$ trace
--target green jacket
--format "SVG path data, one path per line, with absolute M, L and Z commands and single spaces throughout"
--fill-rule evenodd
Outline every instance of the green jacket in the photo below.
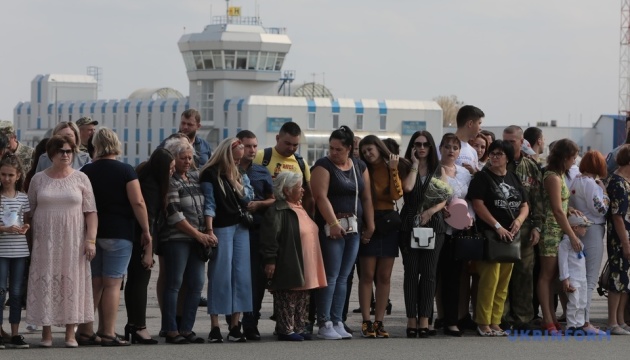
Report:
M 542 174 L 540 168 L 536 162 L 525 155 L 522 152 L 519 163 L 517 167 L 514 161 L 507 164 L 507 170 L 515 173 L 521 181 L 528 198 L 529 211 L 528 220 L 530 226 L 541 229 L 544 222 L 543 201 L 542 195 L 543 189 Z
M 304 276 L 304 266 L 298 216 L 290 207 L 286 201 L 282 200 L 276 200 L 276 202 L 266 210 L 263 221 L 260 228 L 260 253 L 262 256 L 264 265 L 275 264 L 276 266 L 273 278 L 268 287 L 271 290 L 287 290 L 304 286 L 305 281 Z

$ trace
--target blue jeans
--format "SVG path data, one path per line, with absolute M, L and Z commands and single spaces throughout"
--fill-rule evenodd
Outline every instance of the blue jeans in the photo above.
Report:
M 26 269 L 26 265 L 27 257 L 13 258 L 4 258 L 0 257 L 0 325 L 3 323 L 4 315 L 3 311 L 7 292 L 7 281 L 10 277 L 8 289 L 10 293 L 9 306 L 10 310 L 9 323 L 14 324 L 20 323 L 21 319 L 22 304 L 23 292 L 24 276 Z
M 204 275 L 205 263 L 199 257 L 196 251 L 196 240 L 190 241 L 166 241 L 163 245 L 163 257 L 165 261 L 165 287 L 163 298 L 162 329 L 166 331 L 171 331 L 190 332 L 193 328 L 201 294 L 205 279 Z M 179 330 L 176 321 L 178 293 L 185 278 L 188 289 L 183 301 L 181 322 Z
M 341 321 L 344 307 L 347 289 L 347 281 L 357 257 L 359 246 L 360 235 L 357 233 L 347 235 L 342 239 L 332 239 L 326 236 L 324 232 L 320 230 L 319 237 L 327 281 L 327 287 L 318 290 L 317 303 L 318 319 L 320 326 L 327 321 L 331 321 L 335 324 Z

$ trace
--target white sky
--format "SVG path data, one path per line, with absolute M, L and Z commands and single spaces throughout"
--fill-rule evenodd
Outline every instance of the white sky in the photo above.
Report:
M 564 0 L 389 0 L 259 0 L 260 15 L 266 27 L 286 27 L 293 44 L 283 69 L 297 70 L 296 86 L 306 81 L 324 81 L 336 97 L 429 100 L 439 95 L 455 94 L 466 103 L 478 106 L 485 112 L 487 125 L 520 124 L 557 119 L 560 125 L 590 125 L 603 113 L 613 114 L 618 112 L 618 77 L 620 1 Z M 201 32 L 214 15 L 225 14 L 225 1 L 219 0 L 14 0 L 4 2 L 0 14 L 0 43 L 3 47 L 0 63 L 0 119 L 12 119 L 15 105 L 30 98 L 30 83 L 37 74 L 54 73 L 84 74 L 89 65 L 103 67 L 104 88 L 98 98 L 113 99 L 125 98 L 136 89 L 146 87 L 172 87 L 188 95 L 188 81 L 177 41 L 184 32 Z M 243 15 L 255 15 L 255 0 L 232 0 L 231 5 L 242 6 Z

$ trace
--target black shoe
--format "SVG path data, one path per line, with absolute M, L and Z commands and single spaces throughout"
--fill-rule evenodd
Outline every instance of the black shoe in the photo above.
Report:
M 179 334 L 171 338 L 169 335 L 165 336 L 165 342 L 167 343 L 180 345 L 184 344 L 188 344 L 190 343 L 186 338 Z
M 444 327 L 444 320 L 442 319 L 438 319 L 436 318 L 434 322 L 434 328 L 436 329 L 440 329 Z
M 388 299 L 388 303 L 386 307 L 386 313 L 387 315 L 391 315 L 392 309 L 392 305 L 391 300 Z
M 29 348 L 29 344 L 25 342 L 24 337 L 21 335 L 15 335 L 17 336 L 12 336 L 11 340 L 8 344 L 9 347 L 16 349 L 25 349 Z
M 418 337 L 421 338 L 428 338 L 430 335 L 430 330 L 427 328 L 419 328 L 418 331 Z
M 443 331 L 445 335 L 457 337 L 461 337 L 463 333 L 461 330 L 453 330 L 449 329 L 446 325 L 446 327 L 444 327 Z
M 200 307 L 207 307 L 207 298 L 203 297 L 200 297 L 199 306 Z
M 418 336 L 418 329 L 414 328 L 406 328 L 406 332 L 407 338 L 417 338 Z
M 471 315 L 469 314 L 468 313 L 465 317 L 459 320 L 457 325 L 459 329 L 472 330 L 477 330 L 477 325 L 472 319 Z
M 352 312 L 355 313 L 361 313 L 361 308 L 359 307 L 360 308 L 353 309 Z
M 260 341 L 261 337 L 259 331 L 256 327 L 244 327 L 244 331 L 243 332 L 246 339 L 249 340 L 256 341 Z
M 241 332 L 239 328 L 239 326 L 235 326 L 231 328 L 229 334 L 228 332 L 227 340 L 231 342 L 246 342 L 247 339 L 245 337 Z
M 146 329 L 146 326 L 139 328 L 129 325 L 125 325 L 125 338 L 133 344 L 154 345 L 158 343 L 158 341 L 151 338 L 144 338 L 137 334 L 137 331 L 140 331 Z
M 208 342 L 211 343 L 223 343 L 223 338 L 221 334 L 220 329 L 219 327 L 213 327 L 210 332 L 208 338 Z
M 184 336 L 189 342 L 189 343 L 196 344 L 201 344 L 205 343 L 205 340 L 202 338 L 195 335 L 197 334 L 193 331 L 192 330 L 189 334 Z
M 166 337 L 166 331 L 164 330 L 160 330 L 158 336 L 163 338 Z

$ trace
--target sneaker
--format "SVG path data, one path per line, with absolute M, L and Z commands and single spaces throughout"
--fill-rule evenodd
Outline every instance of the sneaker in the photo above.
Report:
M 299 335 L 303 338 L 303 339 L 308 341 L 312 340 L 312 334 L 310 333 L 303 332 L 298 334 Z
M 333 327 L 332 322 L 330 321 L 326 321 L 323 326 L 320 327 L 318 333 L 317 337 L 322 339 L 329 340 L 338 340 L 342 339 L 341 335 L 338 334 Z
M 197 306 L 202 307 L 207 307 L 207 302 L 208 304 L 207 298 L 206 298 L 202 296 L 203 297 L 200 297 L 199 305 Z
M 278 340 L 281 341 L 303 341 L 304 339 L 302 336 L 294 332 L 293 332 L 289 334 L 278 334 Z
M 625 323 L 624 323 L 620 325 L 621 328 L 627 331 L 630 331 L 630 326 L 629 326 Z
M 333 328 L 342 338 L 343 339 L 350 339 L 352 338 L 352 334 L 348 333 L 345 329 L 344 323 L 340 321 L 335 326 L 334 324 Z
M 385 329 L 382 321 L 375 321 L 374 323 L 374 327 L 376 335 L 376 337 L 381 338 L 389 338 L 389 334 Z
M 223 342 L 223 338 L 221 334 L 220 329 L 219 327 L 213 327 L 210 332 L 208 338 L 208 342 L 211 343 L 221 343 Z
M 230 329 L 230 330 L 227 337 L 227 340 L 231 342 L 246 342 L 247 340 L 244 335 L 240 332 L 239 326 L 235 326 Z
M 376 334 L 374 330 L 373 324 L 372 322 L 368 320 L 369 321 L 363 321 L 362 324 L 361 332 L 361 336 L 365 338 L 376 338 Z
M 33 324 L 27 324 L 26 329 L 30 332 L 34 332 L 38 330 L 38 326 Z
M 29 348 L 29 344 L 25 342 L 24 337 L 21 335 L 17 335 L 12 337 L 10 343 L 10 347 L 17 349 L 25 349 Z
M 246 339 L 249 340 L 256 341 L 260 341 L 261 337 L 259 331 L 256 327 L 244 327 L 244 328 L 243 332 Z

